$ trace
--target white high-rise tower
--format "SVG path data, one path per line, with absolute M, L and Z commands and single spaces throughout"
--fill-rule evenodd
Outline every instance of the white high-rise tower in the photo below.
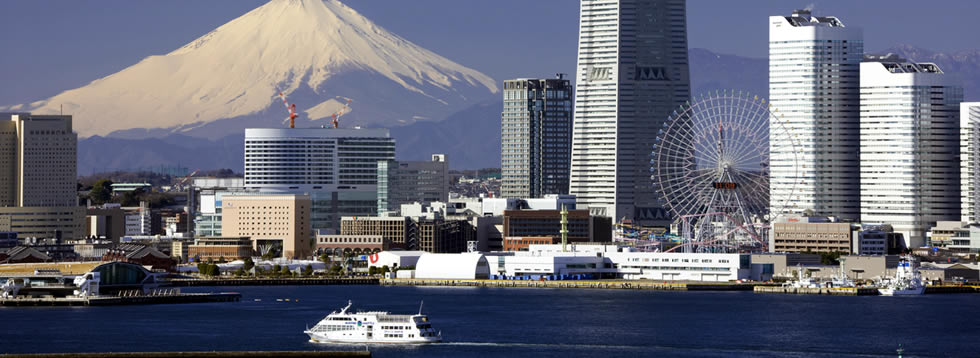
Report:
M 958 221 L 960 217 L 959 105 L 963 97 L 963 90 L 935 64 L 910 62 L 893 55 L 881 56 L 868 56 L 861 66 L 861 214 L 863 222 L 891 224 L 895 231 L 904 233 L 907 248 L 919 247 L 925 243 L 925 233 L 939 221 Z
M 980 190 L 978 180 L 980 176 L 980 102 L 962 102 L 960 106 L 960 170 L 961 192 L 961 221 L 969 223 L 980 223 L 980 212 L 977 211 L 980 204 Z
M 662 207 L 650 177 L 650 155 L 655 138 L 666 118 L 690 96 L 686 27 L 686 5 L 684 0 L 581 0 L 580 25 L 577 67 L 569 193 L 577 196 L 578 203 L 587 205 L 593 214 L 611 217 L 615 220 L 630 219 L 641 225 L 668 225 L 672 219 Z
M 797 10 L 790 16 L 771 16 L 769 20 L 769 97 L 775 113 L 797 145 L 796 165 L 789 160 L 795 156 L 785 150 L 795 150 L 790 146 L 771 146 L 770 177 L 771 197 L 791 197 L 789 204 L 783 209 L 783 213 L 809 213 L 825 216 L 836 216 L 844 220 L 860 220 L 859 141 L 859 68 L 863 55 L 863 35 L 861 29 L 845 26 L 837 17 L 815 17 L 807 10 Z

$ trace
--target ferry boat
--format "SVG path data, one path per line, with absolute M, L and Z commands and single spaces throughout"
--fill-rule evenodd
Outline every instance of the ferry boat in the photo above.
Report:
M 910 255 L 903 256 L 896 269 L 895 277 L 882 280 L 879 284 L 879 294 L 885 296 L 910 295 L 920 295 L 924 293 L 925 285 L 922 281 L 915 259 Z
M 358 343 L 420 344 L 441 342 L 441 333 L 434 330 L 427 315 L 422 314 L 421 304 L 418 314 L 401 315 L 378 311 L 358 312 L 353 313 L 349 312 L 352 303 L 350 300 L 347 306 L 328 315 L 313 327 L 304 331 L 313 343 Z

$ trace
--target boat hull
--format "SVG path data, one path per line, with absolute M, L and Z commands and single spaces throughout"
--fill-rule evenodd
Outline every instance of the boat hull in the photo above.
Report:
M 314 343 L 329 344 L 404 344 L 409 345 L 426 344 L 441 343 L 441 337 L 431 337 L 392 339 L 366 339 L 353 337 L 347 338 L 334 338 L 308 331 L 305 332 L 310 338 L 310 342 Z
M 924 293 L 925 287 L 917 287 L 919 288 L 904 289 L 882 288 L 878 290 L 880 295 L 885 296 L 895 296 L 916 295 L 920 295 Z

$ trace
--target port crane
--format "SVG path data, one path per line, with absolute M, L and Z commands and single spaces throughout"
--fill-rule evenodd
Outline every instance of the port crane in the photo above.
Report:
M 194 176 L 199 173 L 201 169 L 196 169 L 188 175 L 187 176 L 183 178 L 172 187 L 170 191 L 178 192 L 183 190 L 185 184 Z
M 295 104 L 289 104 L 286 99 L 286 97 L 283 92 L 279 91 L 279 96 L 287 110 L 289 115 L 284 121 L 284 122 L 288 120 L 289 124 L 289 128 L 295 128 L 295 120 L 298 116 L 295 109 L 296 108 Z
M 339 128 L 339 118 L 347 112 L 350 108 L 349 106 L 353 99 L 345 97 L 338 96 L 335 98 L 340 98 L 346 100 L 345 104 L 343 106 L 340 111 L 331 115 L 333 128 Z

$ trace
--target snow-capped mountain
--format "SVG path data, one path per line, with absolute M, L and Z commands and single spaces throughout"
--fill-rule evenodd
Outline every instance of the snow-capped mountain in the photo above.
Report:
M 495 81 L 482 73 L 455 63 L 387 31 L 337 0 L 274 0 L 165 55 L 151 56 L 121 71 L 50 98 L 29 104 L 4 107 L 0 110 L 73 114 L 73 127 L 82 137 L 110 135 L 137 138 L 178 133 L 202 137 L 221 138 L 248 126 L 280 126 L 287 113 L 277 95 L 282 90 L 298 108 L 297 127 L 328 125 L 330 115 L 341 109 L 345 97 L 353 100 L 350 110 L 342 118 L 342 127 L 357 125 L 387 127 L 408 124 L 418 120 L 441 120 L 453 113 L 496 96 L 498 89 Z

